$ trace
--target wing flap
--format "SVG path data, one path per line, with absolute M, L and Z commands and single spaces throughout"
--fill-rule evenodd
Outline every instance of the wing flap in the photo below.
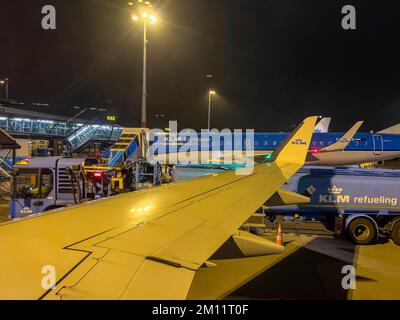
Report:
M 52 293 L 47 299 L 58 298 L 64 300 L 108 300 L 112 299 L 129 300 L 146 300 L 155 299 L 180 300 L 185 299 L 191 285 L 195 272 L 184 268 L 180 268 L 156 261 L 140 256 L 114 250 L 112 250 L 100 259 L 96 261 L 95 265 L 87 272 L 80 276 L 78 269 L 70 279 L 75 279 L 74 283 L 70 283 L 66 282 L 62 288 Z
M 195 275 L 195 271 L 190 270 L 183 268 L 178 268 L 170 265 L 146 259 L 135 277 L 131 282 L 121 299 L 126 300 L 182 300 L 186 299 L 188 293 Z
M 98 259 L 91 258 L 87 261 L 87 265 L 75 270 L 59 290 L 52 291 L 46 299 L 78 300 L 96 300 L 119 299 L 123 296 L 129 284 L 139 270 L 145 259 L 145 257 L 140 256 L 117 251 L 110 250 L 106 255 Z

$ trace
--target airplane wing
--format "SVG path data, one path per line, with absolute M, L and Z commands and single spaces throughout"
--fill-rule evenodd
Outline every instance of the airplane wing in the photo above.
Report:
M 364 122 L 363 121 L 359 121 L 338 141 L 336 143 L 329 146 L 320 150 L 319 152 L 326 152 L 343 151 L 349 144 Z
M 299 126 L 281 149 L 274 162 L 257 165 L 249 175 L 239 175 L 234 171 L 126 194 L 64 209 L 0 225 L 0 299 L 141 299 L 185 299 L 197 269 L 211 265 L 207 261 L 238 229 L 260 207 L 303 165 L 317 118 L 309 117 Z M 47 289 L 53 276 L 56 283 L 52 289 Z

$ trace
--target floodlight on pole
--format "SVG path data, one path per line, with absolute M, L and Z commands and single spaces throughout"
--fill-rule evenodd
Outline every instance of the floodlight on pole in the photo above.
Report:
M 156 24 L 157 20 L 156 16 L 151 12 L 152 5 L 149 1 L 138 0 L 136 1 L 138 8 L 137 13 L 132 14 L 132 21 L 137 22 L 142 21 L 143 23 L 144 36 L 143 37 L 143 80 L 142 99 L 141 122 L 141 126 L 146 129 L 147 125 L 147 47 L 148 43 L 147 36 L 147 26 L 148 24 L 152 25 Z M 127 4 L 130 6 L 134 6 L 133 1 Z
M 216 91 L 212 89 L 210 89 L 208 95 L 208 131 L 212 130 L 211 129 L 211 112 L 212 100 L 212 96 L 216 95 Z

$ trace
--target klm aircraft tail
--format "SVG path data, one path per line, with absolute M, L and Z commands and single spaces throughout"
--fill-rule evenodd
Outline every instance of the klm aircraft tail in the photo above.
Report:
M 320 120 L 314 130 L 315 133 L 328 133 L 329 131 L 330 124 L 331 120 L 331 118 L 324 118 Z

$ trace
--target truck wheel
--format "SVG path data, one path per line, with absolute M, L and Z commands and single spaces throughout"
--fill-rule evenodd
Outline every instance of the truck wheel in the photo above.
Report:
M 360 217 L 353 220 L 350 223 L 347 230 L 350 238 L 355 244 L 360 245 L 367 245 L 372 243 L 376 240 L 377 236 L 377 232 L 375 224 L 370 220 L 368 218 L 364 218 Z
M 400 246 L 400 221 L 398 221 L 394 226 L 390 234 L 390 237 L 396 245 Z

